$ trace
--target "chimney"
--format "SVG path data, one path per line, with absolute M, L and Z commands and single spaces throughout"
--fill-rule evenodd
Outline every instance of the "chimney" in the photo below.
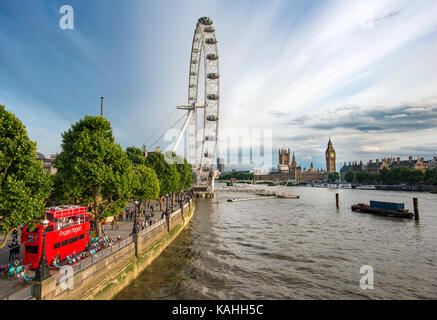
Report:
M 148 155 L 148 148 L 146 144 L 144 147 L 144 156 L 147 157 Z
M 423 162 L 424 160 L 423 156 L 422 158 L 421 156 L 420 161 Z
M 160 153 L 161 153 L 161 150 L 159 146 L 157 146 L 155 152 Z
M 376 163 L 378 163 L 379 165 L 380 161 L 379 159 L 378 159 L 376 159 Z
M 410 160 L 408 161 L 410 161 L 414 160 L 413 159 L 412 155 L 411 157 L 410 155 L 408 159 Z
M 397 162 L 400 162 L 400 157 L 397 157 Z
M 373 162 L 373 160 L 369 160 L 369 164 L 372 164 Z

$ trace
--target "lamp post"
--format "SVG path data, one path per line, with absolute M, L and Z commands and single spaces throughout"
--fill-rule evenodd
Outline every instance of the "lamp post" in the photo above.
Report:
M 135 207 L 134 220 L 133 229 L 132 233 L 135 234 L 137 234 L 137 212 Z M 135 201 L 135 205 L 139 204 L 138 203 L 138 201 Z
M 46 240 L 46 229 L 49 224 L 49 221 L 45 218 L 42 222 L 41 224 L 43 229 L 43 243 L 41 256 L 40 260 L 39 265 L 36 271 L 35 280 L 39 281 L 43 281 L 47 279 L 51 276 L 47 262 L 45 250 Z

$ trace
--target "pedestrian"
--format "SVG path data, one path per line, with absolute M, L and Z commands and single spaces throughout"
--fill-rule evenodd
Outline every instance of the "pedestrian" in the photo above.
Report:
M 118 230 L 119 226 L 119 224 L 117 220 L 115 223 L 115 229 Z
M 14 244 L 13 243 L 8 246 L 10 248 L 9 255 L 9 261 L 14 260 L 15 256 Z
M 114 223 L 115 217 L 111 222 L 111 230 L 115 229 L 114 228 Z
M 13 242 L 17 240 L 18 238 L 18 230 L 16 229 L 14 229 L 12 233 Z

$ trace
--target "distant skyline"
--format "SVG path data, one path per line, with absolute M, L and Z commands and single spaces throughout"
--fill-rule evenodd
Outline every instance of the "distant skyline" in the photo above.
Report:
M 197 18 L 208 15 L 213 19 L 219 45 L 221 85 L 220 128 L 273 129 L 272 164 L 277 165 L 277 150 L 282 147 L 295 151 L 298 163 L 307 168 L 312 160 L 315 168 L 325 168 L 324 152 L 330 135 L 337 153 L 337 163 L 374 159 L 391 156 L 432 158 L 437 152 L 437 38 L 437 1 L 422 0 L 416 1 L 397 0 L 351 1 L 344 0 L 322 1 L 229 1 L 117 1 L 113 0 L 67 1 L 20 0 L 0 2 L 0 103 L 22 120 L 31 139 L 38 142 L 38 151 L 48 155 L 60 152 L 61 134 L 85 115 L 98 115 L 100 111 L 100 97 L 104 96 L 104 116 L 111 121 L 116 141 L 123 146 L 150 144 L 166 129 L 165 124 L 151 140 L 155 130 L 176 105 L 186 103 L 191 42 Z M 59 27 L 60 7 L 69 3 L 74 9 L 74 30 L 63 30 Z M 176 110 L 168 119 L 167 126 L 183 114 Z

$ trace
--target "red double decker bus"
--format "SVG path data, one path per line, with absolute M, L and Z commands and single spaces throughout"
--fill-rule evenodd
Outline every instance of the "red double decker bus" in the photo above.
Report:
M 90 241 L 90 219 L 88 211 L 85 207 L 73 206 L 60 206 L 51 208 L 44 212 L 48 221 L 49 219 L 49 224 L 46 228 L 46 244 L 45 248 L 47 261 L 50 266 L 55 258 L 58 254 L 61 261 L 69 255 L 81 252 L 85 250 L 87 245 Z M 27 227 L 24 227 L 21 238 L 24 249 L 23 265 L 30 265 L 31 270 L 38 267 L 41 257 L 43 242 L 43 228 L 39 222 L 32 230 Z

